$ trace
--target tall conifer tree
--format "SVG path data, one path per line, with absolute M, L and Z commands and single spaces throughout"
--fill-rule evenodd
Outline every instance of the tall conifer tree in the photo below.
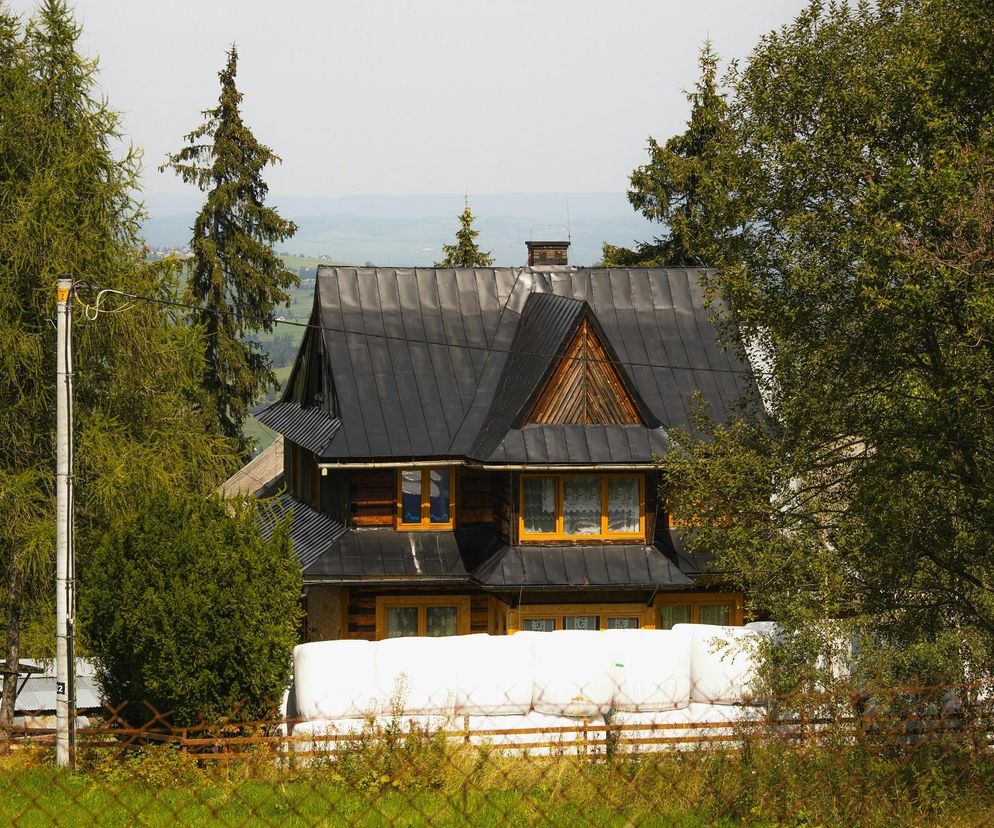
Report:
M 494 263 L 489 253 L 481 251 L 475 241 L 480 232 L 472 227 L 474 219 L 466 199 L 465 207 L 459 218 L 460 222 L 460 229 L 456 232 L 456 243 L 443 245 L 444 259 L 434 265 L 437 267 L 456 268 L 490 267 Z
M 202 309 L 197 318 L 206 332 L 205 386 L 213 398 L 222 432 L 246 446 L 241 430 L 252 400 L 276 381 L 268 357 L 258 344 L 247 339 L 253 332 L 273 330 L 272 315 L 276 306 L 289 300 L 288 290 L 300 281 L 273 251 L 271 246 L 292 236 L 298 228 L 264 203 L 269 189 L 261 174 L 266 167 L 280 162 L 280 158 L 268 147 L 259 142 L 243 121 L 239 108 L 243 96 L 236 87 L 237 51 L 233 45 L 228 53 L 226 66 L 219 74 L 221 89 L 218 106 L 205 112 L 205 123 L 185 137 L 188 145 L 172 156 L 160 169 L 171 168 L 186 181 L 207 192 L 207 199 L 195 221 L 191 246 L 195 258 L 189 292 Z
M 685 96 L 691 105 L 691 115 L 685 131 L 660 145 L 652 136 L 648 140 L 649 162 L 631 172 L 628 197 L 633 207 L 650 220 L 667 225 L 667 232 L 651 241 L 637 244 L 635 249 L 603 245 L 604 266 L 687 266 L 715 264 L 718 256 L 717 246 L 735 223 L 737 186 L 728 173 L 735 168 L 720 162 L 728 152 L 734 152 L 734 139 L 725 97 L 717 88 L 718 55 L 707 40 L 699 53 L 700 76 L 694 90 Z
M 95 87 L 96 64 L 76 52 L 80 33 L 64 0 L 46 0 L 26 26 L 0 9 L 0 243 L 0 491 L 0 599 L 4 644 L 1 657 L 13 672 L 22 656 L 50 657 L 54 642 L 54 528 L 55 330 L 55 284 L 59 274 L 158 298 L 170 298 L 175 283 L 167 267 L 145 265 L 138 233 L 139 209 L 133 195 L 138 185 L 139 162 L 135 151 L 118 156 L 118 119 Z M 88 554 L 112 517 L 132 510 L 135 496 L 157 487 L 207 492 L 218 485 L 233 457 L 228 441 L 208 437 L 207 400 L 199 382 L 202 366 L 201 332 L 195 327 L 175 324 L 171 312 L 153 304 L 132 303 L 125 312 L 87 320 L 79 313 L 74 330 L 75 543 L 78 579 L 85 580 Z M 0 723 L 11 722 L 16 672 L 5 673 Z M 80 288 L 81 301 L 93 295 Z

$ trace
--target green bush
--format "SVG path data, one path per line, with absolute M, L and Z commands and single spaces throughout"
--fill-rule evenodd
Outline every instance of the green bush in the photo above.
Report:
M 91 558 L 82 578 L 81 615 L 89 649 L 96 661 L 99 680 L 108 703 L 115 708 L 124 705 L 119 716 L 134 726 L 144 726 L 159 712 L 173 725 L 183 726 L 232 720 L 248 721 L 262 718 L 276 707 L 290 676 L 292 648 L 295 644 L 301 578 L 285 525 L 278 526 L 269 542 L 263 539 L 255 522 L 252 502 L 231 504 L 214 497 L 166 492 L 156 494 L 116 521 Z

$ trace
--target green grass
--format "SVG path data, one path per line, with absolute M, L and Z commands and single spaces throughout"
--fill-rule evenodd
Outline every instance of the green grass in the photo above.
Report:
M 362 790 L 342 782 L 313 777 L 282 781 L 252 781 L 154 784 L 139 780 L 105 782 L 85 774 L 65 775 L 49 767 L 5 774 L 0 782 L 0 822 L 22 826 L 128 826 L 136 824 L 152 826 L 272 825 L 287 826 L 334 825 L 377 826 L 493 826 L 499 828 L 509 825 L 604 826 L 652 825 L 691 828 L 708 825 L 734 825 L 729 821 L 692 813 L 676 804 L 662 811 L 612 804 L 610 795 L 602 797 L 600 803 L 580 804 L 571 800 L 568 791 L 538 790 L 453 790 L 408 789 Z

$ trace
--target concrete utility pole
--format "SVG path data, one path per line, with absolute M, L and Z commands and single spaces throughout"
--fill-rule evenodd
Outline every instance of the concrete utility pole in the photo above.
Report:
M 57 414 L 56 447 L 57 452 L 56 487 L 57 492 L 56 529 L 56 610 L 57 618 L 56 641 L 56 756 L 58 767 L 75 768 L 75 674 L 73 657 L 74 583 L 72 475 L 72 408 L 71 298 L 72 279 L 60 276 L 57 285 Z

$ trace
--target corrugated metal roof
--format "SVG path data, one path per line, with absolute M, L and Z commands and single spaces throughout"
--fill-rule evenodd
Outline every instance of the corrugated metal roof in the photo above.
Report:
M 260 419 L 295 442 L 313 449 L 325 460 L 449 457 L 487 461 L 516 426 L 515 417 L 538 390 L 579 319 L 587 312 L 644 410 L 650 426 L 693 428 L 691 413 L 697 392 L 720 422 L 754 385 L 748 365 L 736 354 L 723 350 L 704 299 L 700 269 L 563 269 L 548 273 L 523 267 L 469 270 L 320 267 L 317 272 L 315 317 L 324 328 L 319 355 L 330 368 L 334 408 L 340 421 L 323 412 L 328 400 L 279 403 Z M 631 462 L 633 449 L 614 441 L 621 454 L 605 462 Z M 645 440 L 658 445 L 661 436 L 646 435 Z
M 19 690 L 15 704 L 15 713 L 21 713 L 54 711 L 56 700 L 55 662 L 38 662 L 26 659 L 23 663 L 44 667 L 44 673 L 29 675 L 26 680 L 22 677 L 18 681 Z M 86 659 L 76 659 L 76 702 L 78 710 L 93 710 L 103 707 L 101 692 L 95 678 L 95 665 Z
M 287 492 L 283 492 L 272 499 L 260 503 L 259 522 L 262 535 L 268 539 L 277 523 L 290 516 L 290 537 L 294 551 L 304 571 L 327 551 L 333 548 L 335 544 L 347 531 L 342 524 L 302 503 Z
M 461 528 L 445 532 L 399 532 L 387 527 L 350 530 L 340 541 L 304 569 L 305 580 L 357 584 L 365 582 L 404 579 L 463 582 L 470 581 L 470 571 L 500 548 L 501 543 L 492 527 L 479 526 Z
M 520 429 L 510 429 L 486 459 L 487 463 L 542 464 L 647 464 L 665 452 L 669 442 L 665 429 L 661 428 L 652 429 L 635 425 L 527 425 Z
M 334 418 L 321 408 L 316 406 L 302 406 L 294 401 L 277 401 L 255 416 L 258 420 L 297 444 L 319 454 L 332 439 L 341 425 L 340 420 Z
M 656 588 L 691 587 L 693 582 L 684 574 L 656 547 L 641 545 L 592 545 L 581 546 L 508 546 L 474 572 L 474 577 L 482 586 L 492 588 L 606 588 L 633 587 Z

